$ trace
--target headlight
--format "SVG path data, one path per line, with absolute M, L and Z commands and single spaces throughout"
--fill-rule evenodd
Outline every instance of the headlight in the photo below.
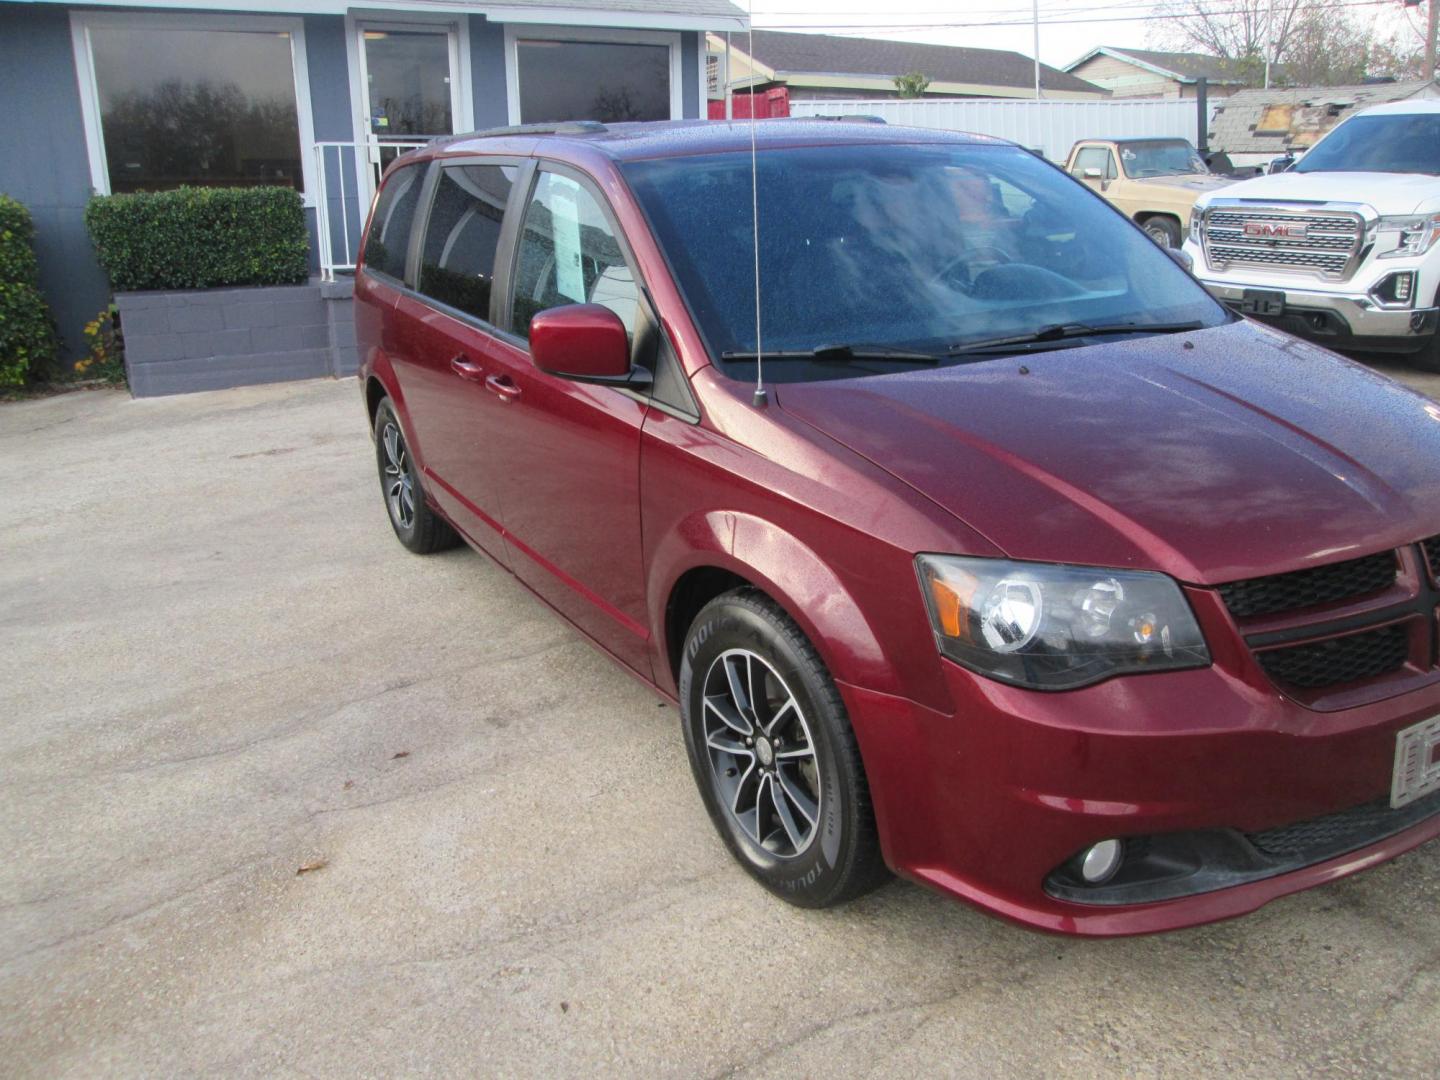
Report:
M 1378 254 L 1377 258 L 1392 258 L 1422 256 L 1440 237 L 1440 214 L 1423 217 L 1405 216 L 1381 217 L 1378 224 L 1382 249 Z M 1383 241 L 1392 236 L 1397 237 L 1394 246 L 1386 246 Z
M 1005 682 L 1040 690 L 1063 690 L 1088 685 L 1119 674 L 1204 667 L 1211 657 L 1192 611 L 1178 585 L 1165 574 L 938 555 L 920 555 L 915 564 L 940 652 L 968 669 Z
M 1189 235 L 1191 240 L 1198 244 L 1201 242 L 1203 234 L 1203 220 L 1205 211 L 1203 207 L 1195 207 L 1192 211 L 1189 224 Z

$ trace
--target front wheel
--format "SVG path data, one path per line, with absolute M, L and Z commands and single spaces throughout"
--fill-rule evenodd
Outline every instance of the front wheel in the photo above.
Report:
M 693 772 L 712 820 L 731 853 L 765 888 L 797 906 L 817 908 L 841 903 L 873 889 L 886 878 L 861 757 L 841 698 L 809 640 L 778 606 L 755 590 L 742 589 L 717 597 L 699 613 L 687 634 L 679 687 L 685 741 Z
M 1166 217 L 1158 216 L 1153 216 L 1144 220 L 1141 227 L 1150 238 L 1160 247 L 1170 249 L 1177 249 L 1181 247 L 1180 227 L 1177 221 Z
M 1412 354 L 1409 358 L 1410 364 L 1419 370 L 1429 373 L 1440 374 L 1440 325 L 1437 328 L 1423 348 L 1418 353 Z M 1440 293 L 1437 293 L 1436 305 L 1440 307 Z

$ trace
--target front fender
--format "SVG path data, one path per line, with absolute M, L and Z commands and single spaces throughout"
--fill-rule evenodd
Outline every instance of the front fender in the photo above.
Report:
M 833 569 L 816 552 L 778 525 L 747 512 L 713 510 L 695 513 L 679 522 L 658 544 L 649 560 L 647 591 L 652 640 L 656 643 L 654 670 L 657 682 L 669 693 L 676 693 L 668 656 L 667 607 L 675 585 L 688 571 L 707 566 L 731 572 L 768 594 L 800 626 L 836 680 L 888 693 L 899 693 L 897 676 L 872 626 Z

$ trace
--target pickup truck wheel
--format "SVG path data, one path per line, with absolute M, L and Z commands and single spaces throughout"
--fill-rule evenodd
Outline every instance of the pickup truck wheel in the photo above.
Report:
M 378 473 L 387 511 L 397 539 L 410 551 L 417 554 L 428 554 L 455 546 L 460 541 L 454 530 L 427 505 L 416 468 L 393 408 L 388 399 L 381 402 L 376 412 L 375 435 Z
M 1163 248 L 1178 249 L 1181 245 L 1181 235 L 1179 223 L 1173 219 L 1157 215 L 1146 218 L 1141 222 L 1141 227 L 1152 240 Z
M 774 603 L 754 589 L 739 589 L 718 597 L 701 610 L 687 634 L 679 681 L 683 733 L 693 773 L 712 821 L 735 859 L 768 890 L 794 905 L 811 908 L 829 907 L 858 896 L 880 885 L 887 875 L 881 855 L 863 765 L 842 699 L 815 650 L 796 624 Z
M 1421 350 L 1409 357 L 1410 364 L 1417 369 L 1429 373 L 1440 374 L 1440 329 L 1437 329 L 1428 342 Z

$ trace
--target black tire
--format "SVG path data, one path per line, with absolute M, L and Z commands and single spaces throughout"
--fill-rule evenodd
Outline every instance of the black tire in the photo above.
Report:
M 1156 215 L 1144 219 L 1140 224 L 1148 236 L 1161 247 L 1172 249 L 1180 249 L 1182 242 L 1180 226 L 1177 220 L 1164 216 Z
M 453 547 L 459 543 L 459 537 L 447 522 L 428 506 L 412 456 L 409 452 L 402 429 L 389 400 L 383 399 L 377 409 L 374 428 L 378 471 L 385 507 L 396 536 L 404 547 L 416 554 L 428 554 Z M 400 470 L 394 471 L 392 456 L 398 451 Z
M 863 763 L 840 695 L 811 643 L 781 608 L 755 589 L 740 589 L 718 596 L 700 611 L 687 634 L 681 666 L 679 689 L 685 743 L 697 785 L 716 828 L 738 862 L 772 893 L 799 907 L 820 908 L 842 903 L 872 890 L 886 880 Z M 708 738 L 740 747 L 744 737 L 735 726 L 724 727 L 719 710 L 706 711 L 706 683 L 719 687 L 742 655 L 756 658 L 762 691 L 755 691 L 754 725 L 740 709 L 740 719 L 757 740 L 747 759 L 710 744 Z M 755 818 L 749 819 L 744 798 L 751 773 L 757 777 Z M 818 797 L 808 805 L 816 820 L 807 825 L 804 796 Z M 793 843 L 795 826 L 810 837 L 804 844 Z M 801 802 L 785 797 L 801 788 Z M 741 817 L 758 825 L 752 835 Z M 738 816 L 731 801 L 739 801 L 744 813 Z M 770 801 L 764 811 L 767 776 Z
M 1429 340 L 1419 352 L 1412 354 L 1408 357 L 1410 365 L 1419 370 L 1427 373 L 1440 374 L 1440 326 L 1434 331 Z M 1440 307 L 1440 292 L 1437 292 L 1436 303 Z

